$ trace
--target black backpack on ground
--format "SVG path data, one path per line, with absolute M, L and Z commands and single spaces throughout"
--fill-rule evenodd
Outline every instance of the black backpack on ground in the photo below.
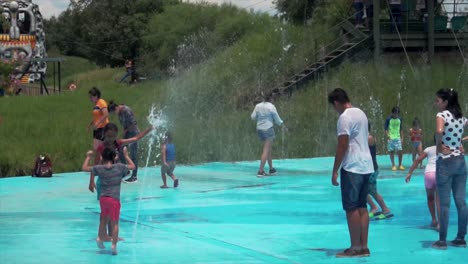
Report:
M 52 177 L 52 163 L 49 157 L 41 155 L 36 158 L 35 166 L 32 175 L 34 177 Z

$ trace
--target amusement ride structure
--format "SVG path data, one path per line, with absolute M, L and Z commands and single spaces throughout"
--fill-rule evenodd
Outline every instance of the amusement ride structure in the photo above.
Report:
M 3 62 L 13 62 L 19 64 L 11 74 L 9 78 L 26 83 L 32 83 L 41 80 L 45 75 L 47 68 L 47 64 L 44 59 L 47 57 L 45 45 L 45 35 L 43 21 L 38 5 L 34 4 L 31 0 L 24 0 L 14 1 L 0 0 L 0 6 L 2 14 L 0 29 L 0 57 Z

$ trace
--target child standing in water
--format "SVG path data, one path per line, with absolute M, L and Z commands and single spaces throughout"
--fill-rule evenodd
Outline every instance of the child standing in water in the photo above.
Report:
M 164 141 L 163 142 L 161 148 L 162 163 L 161 170 L 161 175 L 163 183 L 164 184 L 159 187 L 164 189 L 168 188 L 166 180 L 166 173 L 174 182 L 172 187 L 177 188 L 179 184 L 179 180 L 177 178 L 173 173 L 176 165 L 175 157 L 176 155 L 175 147 L 173 143 L 172 135 L 168 132 L 166 132 Z
M 392 170 L 395 171 L 398 169 L 401 170 L 406 170 L 402 165 L 402 159 L 403 157 L 402 152 L 403 138 L 402 121 L 399 116 L 400 110 L 398 106 L 392 108 L 391 115 L 386 119 L 385 126 L 385 132 L 388 139 L 388 143 L 387 147 L 390 154 L 390 158 L 392 165 Z M 399 153 L 398 154 L 398 158 L 399 162 L 398 166 L 399 167 L 395 166 L 394 157 L 395 152 Z
M 121 209 L 120 198 L 120 193 L 122 177 L 126 175 L 128 171 L 134 169 L 135 166 L 129 156 L 126 148 L 123 149 L 123 154 L 128 165 L 120 163 L 115 163 L 116 157 L 116 150 L 109 148 L 105 148 L 101 154 L 102 164 L 91 166 L 88 165 L 93 153 L 92 151 L 88 151 L 86 158 L 82 166 L 82 170 L 90 173 L 89 191 L 94 192 L 96 186 L 94 180 L 95 176 L 98 176 L 101 180 L 101 193 L 99 198 L 101 211 L 99 228 L 96 240 L 97 246 L 102 249 L 105 248 L 103 241 L 107 241 L 106 226 L 109 221 L 112 227 L 112 245 L 111 249 L 113 255 L 117 255 L 117 247 L 119 227 L 120 207 Z
M 148 134 L 154 128 L 151 126 L 147 128 L 147 129 L 132 137 L 120 139 L 118 139 L 118 126 L 113 123 L 108 123 L 104 128 L 103 132 L 104 136 L 102 144 L 99 145 L 97 149 L 98 153 L 102 153 L 103 149 L 106 147 L 114 148 L 117 152 L 117 157 L 123 163 L 125 162 L 124 157 L 121 157 L 118 155 L 124 145 L 128 145 L 134 143 L 135 143 Z M 136 183 L 136 180 L 131 182 L 125 181 L 125 183 Z M 136 165 L 134 161 L 135 167 Z
M 422 152 L 422 130 L 420 127 L 420 123 L 418 118 L 417 117 L 413 119 L 412 129 L 411 127 L 409 131 L 410 133 L 410 138 L 412 146 L 412 159 L 413 163 L 420 156 Z M 420 164 L 420 168 L 422 168 L 422 161 Z
M 104 137 L 103 141 L 97 148 L 97 154 L 102 155 L 103 150 L 106 148 L 112 148 L 116 153 L 117 160 L 121 160 L 119 154 L 121 151 L 123 146 L 136 142 L 142 138 L 150 132 L 154 128 L 150 127 L 146 129 L 146 130 L 135 136 L 130 138 L 124 139 L 117 139 L 118 133 L 118 126 L 113 123 L 108 123 L 103 130 Z M 100 181 L 99 177 L 96 184 L 97 195 L 98 201 L 100 196 Z
M 413 172 L 419 164 L 421 164 L 424 159 L 427 158 L 427 162 L 424 174 L 424 179 L 427 197 L 427 205 L 432 219 L 431 223 L 431 227 L 439 230 L 438 216 L 440 213 L 439 199 L 437 195 L 436 188 L 436 162 L 437 158 L 436 147 L 435 145 L 424 149 L 424 151 L 413 163 L 405 179 L 406 183 L 410 182 Z M 437 207 L 437 215 L 435 214 L 436 209 Z M 434 140 L 435 143 L 435 137 Z
M 101 164 L 102 160 L 102 155 L 105 148 L 109 148 L 115 151 L 116 155 L 116 162 L 125 163 L 125 157 L 120 155 L 122 149 L 125 145 L 130 144 L 136 142 L 149 133 L 153 128 L 152 126 L 148 128 L 144 131 L 133 137 L 124 139 L 117 139 L 118 133 L 118 127 L 113 123 L 108 123 L 103 129 L 104 138 L 101 144 L 97 148 L 98 164 Z M 101 195 L 101 178 L 98 178 L 95 185 L 96 192 L 97 196 L 97 200 L 99 200 Z M 109 227 L 108 229 L 109 237 L 112 233 L 112 228 L 109 222 Z M 128 183 L 127 180 L 123 182 Z M 122 176 L 125 177 L 126 175 Z
M 368 127 L 369 132 L 368 139 L 369 149 L 372 157 L 374 172 L 370 175 L 369 179 L 369 183 L 367 199 L 367 203 L 370 205 L 371 209 L 369 213 L 369 217 L 378 220 L 380 220 L 392 217 L 393 215 L 388 207 L 387 207 L 383 198 L 377 191 L 377 178 L 379 174 L 378 168 L 378 164 L 376 158 L 376 140 L 374 136 L 370 132 L 371 126 L 369 122 Z M 376 200 L 379 205 L 381 209 L 380 213 L 377 206 L 374 202 L 372 198 Z

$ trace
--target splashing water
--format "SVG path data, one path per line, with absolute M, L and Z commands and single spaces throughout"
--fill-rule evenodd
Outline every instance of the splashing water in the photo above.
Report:
M 466 91 L 466 87 L 468 86 L 468 77 L 467 79 L 468 71 L 468 59 L 465 59 L 464 63 L 461 70 L 458 78 L 458 82 L 459 90 L 462 91 L 462 90 Z M 465 100 L 465 106 L 464 113 L 468 112 L 468 100 Z M 465 94 L 462 96 L 466 96 L 466 92 Z
M 148 147 L 149 145 L 145 167 L 148 167 L 150 163 L 150 159 L 152 152 L 154 146 L 156 154 L 153 165 L 156 166 L 157 165 L 156 161 L 159 159 L 161 152 L 160 146 L 159 142 L 160 142 L 164 139 L 167 128 L 167 120 L 165 115 L 163 111 L 165 109 L 160 109 L 156 106 L 152 105 L 149 112 L 147 119 L 153 128 L 149 136 L 148 143 Z M 135 240 L 136 235 L 137 225 L 139 221 L 139 217 L 142 199 L 143 187 L 145 186 L 146 172 L 143 178 L 139 178 L 143 180 L 140 184 L 139 196 L 136 215 L 133 231 L 133 240 Z
M 402 69 L 400 76 L 400 85 L 397 97 L 397 106 L 400 107 L 401 95 L 404 90 L 406 90 L 406 73 L 405 69 Z
M 147 120 L 151 125 L 154 129 L 151 131 L 150 138 L 150 143 L 153 143 L 155 139 L 158 140 L 162 139 L 167 129 L 167 119 L 164 113 L 164 109 L 158 109 L 158 107 L 154 105 L 152 105 L 148 116 L 147 115 Z M 151 148 L 151 144 L 150 145 Z
M 370 110 L 371 121 L 369 120 L 371 123 L 371 130 L 373 135 L 377 137 L 377 135 L 381 135 L 380 140 L 380 142 L 385 142 L 385 133 L 380 132 L 380 128 L 384 127 L 383 118 L 384 115 L 381 104 L 377 98 L 373 96 L 369 96 Z

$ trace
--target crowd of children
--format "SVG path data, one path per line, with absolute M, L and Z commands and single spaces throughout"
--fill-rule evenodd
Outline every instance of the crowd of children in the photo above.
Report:
M 138 153 L 137 142 L 155 128 L 151 126 L 142 132 L 138 129 L 138 125 L 132 111 L 128 106 L 111 101 L 109 105 L 101 97 L 101 93 L 98 88 L 94 87 L 88 93 L 90 100 L 93 104 L 93 118 L 87 129 L 93 129 L 93 150 L 88 151 L 82 166 L 82 170 L 90 173 L 89 190 L 92 192 L 96 191 L 101 210 L 98 235 L 96 239 L 97 246 L 101 249 L 105 248 L 104 242 L 112 242 L 111 253 L 117 255 L 117 247 L 119 227 L 120 207 L 120 188 L 122 182 L 133 183 L 137 182 Z M 174 180 L 174 188 L 178 187 L 179 181 L 174 174 L 176 163 L 176 153 L 171 134 L 167 132 L 161 145 L 162 157 L 161 175 L 163 183 L 162 188 L 168 188 L 166 181 L 166 174 Z M 124 138 L 118 139 L 118 126 L 108 120 L 109 113 L 116 113 L 123 128 Z M 132 172 L 132 176 L 125 180 L 121 180 Z M 92 158 L 94 165 L 89 165 Z M 130 149 L 126 150 L 128 145 Z

